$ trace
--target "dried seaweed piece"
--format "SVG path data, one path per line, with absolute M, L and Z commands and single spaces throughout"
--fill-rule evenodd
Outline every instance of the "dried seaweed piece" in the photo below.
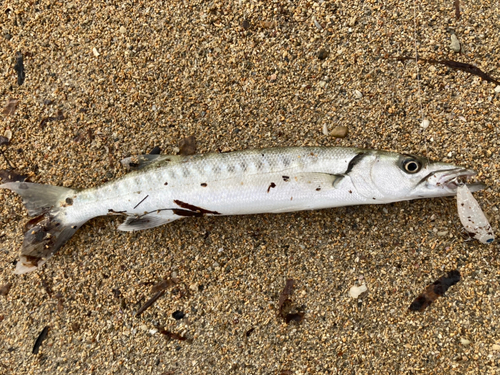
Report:
M 418 296 L 412 303 L 409 308 L 410 311 L 423 311 L 433 302 L 440 296 L 443 296 L 448 289 L 460 281 L 461 277 L 458 270 L 451 270 L 448 275 L 440 278 L 426 288 L 423 293 Z
M 6 105 L 2 111 L 3 115 L 8 116 L 13 115 L 15 112 L 19 103 L 19 100 L 15 99 L 9 99 Z
M 179 155 L 186 155 L 184 156 L 190 155 L 194 155 L 196 152 L 196 143 L 195 138 L 194 136 L 190 136 L 183 139 L 179 142 Z
M 22 85 L 24 83 L 25 79 L 25 73 L 22 53 L 18 51 L 17 53 L 16 51 L 16 62 L 14 66 L 14 69 L 17 73 L 17 81 L 18 85 Z
M 459 20 L 461 15 L 460 10 L 460 0 L 454 0 L 455 13 L 456 19 L 457 20 Z
M 80 329 L 80 324 L 76 322 L 73 322 L 71 325 L 71 327 L 74 332 L 78 332 Z
M 278 307 L 281 315 L 281 312 L 284 307 L 286 300 L 290 301 L 289 298 L 293 291 L 294 284 L 294 280 L 292 279 L 287 279 L 285 286 L 283 290 L 280 295 Z
M 248 337 L 254 332 L 255 328 L 251 327 L 253 328 L 251 328 L 245 332 L 245 336 Z
M 4 145 L 8 145 L 10 141 L 9 140 L 7 137 L 1 136 L 0 137 L 0 146 Z
M 48 326 L 46 326 L 39 335 L 36 341 L 35 342 L 32 353 L 34 354 L 38 354 L 39 350 L 40 347 L 42 343 L 46 338 L 50 327 Z
M 51 287 L 47 281 L 45 277 L 46 276 L 40 275 L 40 279 L 43 287 L 49 296 L 50 297 L 52 297 L 52 291 Z
M 3 285 L 0 287 L 0 295 L 6 297 L 10 291 L 11 287 L 12 287 L 12 283 L 8 283 Z
M 65 118 L 64 117 L 62 110 L 58 110 L 56 114 L 56 116 L 47 117 L 42 119 L 40 123 L 40 127 L 43 129 L 48 122 L 61 120 Z
M 186 341 L 187 339 L 187 338 L 179 334 L 168 331 L 169 330 L 160 329 L 159 332 L 164 335 L 171 339 L 173 339 L 181 341 Z
M 140 316 L 143 312 L 155 303 L 165 292 L 165 290 L 163 290 L 157 293 L 151 298 L 137 311 L 135 315 L 136 317 Z
M 299 312 L 292 313 L 293 308 L 292 303 L 290 297 L 293 291 L 295 281 L 292 279 L 288 279 L 283 290 L 280 295 L 278 306 L 279 314 L 285 321 L 288 325 L 292 321 L 300 322 L 303 320 L 304 314 Z
M 118 289 L 112 289 L 112 292 L 115 298 L 120 298 L 121 294 L 121 291 Z
M 151 291 L 151 293 L 157 293 L 163 290 L 165 290 L 171 287 L 176 284 L 170 279 L 165 279 L 160 282 L 152 286 Z
M 444 65 L 453 69 L 463 71 L 470 74 L 477 76 L 489 82 L 495 83 L 496 85 L 500 85 L 500 81 L 495 79 L 477 67 L 471 64 L 459 62 L 451 60 L 439 60 L 419 58 L 417 60 L 433 64 L 439 64 Z M 395 59 L 399 61 L 416 60 L 412 57 L 399 57 Z
M 23 175 L 19 173 L 14 170 L 7 170 L 4 169 L 0 170 L 0 179 L 2 183 L 13 182 L 25 182 L 27 178 L 27 175 Z

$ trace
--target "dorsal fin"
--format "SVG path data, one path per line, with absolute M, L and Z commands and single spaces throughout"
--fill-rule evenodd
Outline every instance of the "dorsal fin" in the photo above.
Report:
M 139 170 L 156 165 L 161 165 L 166 164 L 170 162 L 177 161 L 181 158 L 180 156 L 164 155 L 146 154 L 144 155 L 138 155 L 125 158 L 121 162 L 123 166 L 130 170 Z

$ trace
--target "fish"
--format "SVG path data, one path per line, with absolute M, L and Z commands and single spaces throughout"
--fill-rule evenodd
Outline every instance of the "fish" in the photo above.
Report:
M 457 187 L 477 173 L 473 170 L 447 163 L 437 162 L 412 154 L 344 147 L 285 147 L 190 155 L 139 155 L 124 159 L 121 163 L 131 171 L 119 178 L 97 187 L 85 189 L 68 188 L 21 181 L 3 182 L 0 189 L 8 189 L 20 195 L 31 219 L 25 226 L 24 239 L 14 273 L 21 274 L 37 270 L 49 259 L 89 220 L 98 216 L 121 215 L 126 219 L 117 228 L 122 231 L 136 231 L 148 229 L 189 217 L 239 215 L 289 212 L 368 204 L 382 204 L 424 198 L 432 198 L 456 195 Z M 485 188 L 484 183 L 467 183 L 471 192 Z

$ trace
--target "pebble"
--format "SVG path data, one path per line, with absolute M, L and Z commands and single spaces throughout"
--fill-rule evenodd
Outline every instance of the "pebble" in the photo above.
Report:
M 500 345 L 496 344 L 493 344 L 492 346 L 492 350 L 499 351 L 500 351 Z
M 352 286 L 349 291 L 349 295 L 353 298 L 357 298 L 368 290 L 366 286 L 366 284 L 363 284 L 359 286 Z
M 451 38 L 450 49 L 457 53 L 459 53 L 461 50 L 461 46 L 459 41 L 456 35 L 453 33 L 452 35 L 451 33 Z
M 461 338 L 460 341 L 462 345 L 466 346 L 470 344 L 471 342 L 468 340 L 464 338 Z
M 95 57 L 98 57 L 100 54 L 95 47 L 92 49 L 92 51 Z
M 328 57 L 329 53 L 326 49 L 323 48 L 319 50 L 317 54 L 318 59 L 323 60 L 324 60 Z
M 120 26 L 119 31 L 121 34 L 125 34 L 127 30 L 126 29 L 124 26 Z
M 494 90 L 496 93 L 500 93 L 500 85 L 497 85 Z
M 10 129 L 6 129 L 8 130 L 5 130 L 4 135 L 5 139 L 6 137 L 9 142 L 12 138 L 12 131 Z
M 358 99 L 361 99 L 363 96 L 362 92 L 358 90 L 355 90 L 354 93 L 354 97 Z
M 344 138 L 347 136 L 348 132 L 348 128 L 345 126 L 336 126 L 330 133 L 333 137 L 338 138 Z
M 430 123 L 431 122 L 427 119 L 423 119 L 423 120 L 420 125 L 423 129 L 427 129 L 429 127 Z

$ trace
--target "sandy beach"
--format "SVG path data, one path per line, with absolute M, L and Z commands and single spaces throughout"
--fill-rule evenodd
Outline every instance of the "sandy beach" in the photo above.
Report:
M 346 146 L 412 153 L 474 169 L 487 188 L 475 194 L 498 236 L 500 199 L 499 174 L 500 71 L 500 7 L 496 1 L 252 1 L 54 1 L 0 0 L 0 134 L 10 141 L 0 147 L 0 170 L 9 168 L 8 161 L 33 182 L 79 188 L 97 186 L 127 173 L 119 160 L 160 148 L 162 154 L 177 154 L 180 140 L 194 134 L 199 153 L 232 151 L 251 148 L 297 146 Z M 89 222 L 39 271 L 20 276 L 13 273 L 28 216 L 19 197 L 7 190 L 0 190 L 0 365 L 0 374 L 411 374 L 500 374 L 500 266 L 498 241 L 486 246 L 470 238 L 460 223 L 454 197 L 273 215 L 189 218 L 146 231 L 127 233 L 116 230 L 122 217 L 100 217 Z M 429 285 L 452 270 L 459 270 L 462 279 L 422 312 L 409 311 L 410 304 Z M 286 323 L 279 313 L 280 296 L 288 279 L 295 280 L 291 301 L 294 311 L 303 315 L 303 320 Z M 169 281 L 154 304 L 136 317 L 137 311 L 156 293 L 150 289 L 164 279 Z M 482 78 L 449 62 L 466 63 L 487 75 Z M 350 287 L 364 285 L 368 290 L 356 298 L 349 296 Z M 43 328 L 49 327 L 36 355 L 31 352 Z M 340 126 L 348 127 L 346 138 L 335 138 Z M 24 76 L 20 85 L 19 60 L 22 55 Z

